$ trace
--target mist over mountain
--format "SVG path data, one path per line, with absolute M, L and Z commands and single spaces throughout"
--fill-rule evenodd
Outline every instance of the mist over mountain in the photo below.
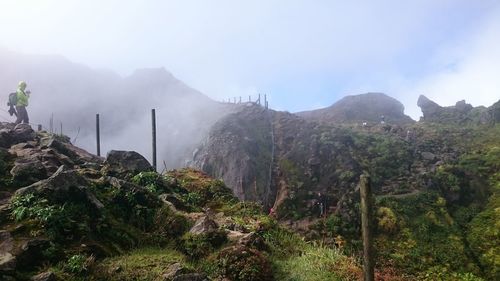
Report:
M 163 68 L 140 69 L 125 78 L 110 71 L 93 69 L 70 61 L 61 56 L 31 55 L 22 54 L 0 49 L 0 103 L 6 104 L 9 93 L 15 91 L 19 81 L 27 81 L 28 89 L 32 92 L 28 111 L 32 125 L 41 124 L 45 130 L 50 130 L 50 120 L 53 115 L 53 132 L 62 133 L 69 136 L 74 144 L 78 145 L 92 152 L 96 152 L 95 129 L 95 114 L 99 113 L 101 122 L 101 150 L 103 154 L 112 149 L 136 150 L 150 159 L 151 151 L 151 109 L 156 108 L 157 124 L 157 140 L 159 167 L 163 168 L 163 160 L 168 168 L 183 166 L 186 160 L 186 155 L 191 155 L 194 148 L 207 132 L 211 125 L 234 106 L 218 103 L 184 84 Z M 9 117 L 4 109 L 0 115 L 3 121 L 14 121 L 14 117 Z

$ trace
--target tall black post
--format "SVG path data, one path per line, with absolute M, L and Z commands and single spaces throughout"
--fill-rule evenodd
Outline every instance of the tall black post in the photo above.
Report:
M 154 170 L 157 171 L 157 167 L 156 148 L 156 124 L 155 109 L 152 109 L 151 111 L 152 123 L 152 158 Z
M 97 155 L 100 156 L 100 125 L 99 114 L 96 114 L 96 137 L 97 151 Z

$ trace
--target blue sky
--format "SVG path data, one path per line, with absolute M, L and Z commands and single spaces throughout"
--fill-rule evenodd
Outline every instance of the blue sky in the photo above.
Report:
M 328 106 L 345 95 L 367 92 L 383 92 L 402 101 L 413 119 L 421 115 L 415 103 L 419 94 L 424 94 L 443 105 L 450 105 L 459 100 L 465 99 L 475 105 L 489 105 L 500 98 L 500 1 L 490 0 L 349 1 L 284 1 L 263 0 L 243 1 L 219 0 L 208 1 L 198 0 L 168 1 L 110 0 L 106 1 L 0 0 L 0 46 L 25 53 L 60 54 L 71 60 L 97 68 L 108 68 L 126 76 L 137 68 L 163 66 L 189 85 L 217 100 L 261 92 L 269 95 L 271 107 L 292 112 Z

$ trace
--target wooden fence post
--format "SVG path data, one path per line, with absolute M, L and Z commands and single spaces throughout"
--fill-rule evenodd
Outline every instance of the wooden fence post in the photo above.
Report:
M 360 176 L 361 211 L 362 228 L 363 248 L 363 265 L 364 281 L 374 281 L 374 272 L 373 249 L 372 224 L 373 220 L 373 202 L 371 190 L 370 176 L 364 174 Z

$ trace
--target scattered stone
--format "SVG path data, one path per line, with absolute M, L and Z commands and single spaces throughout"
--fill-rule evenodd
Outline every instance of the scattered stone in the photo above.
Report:
M 246 236 L 246 234 L 238 231 L 229 230 L 228 234 L 227 236 L 229 241 L 234 242 L 240 241 L 240 239 Z
M 254 232 L 252 232 L 245 235 L 239 239 L 238 244 L 251 248 L 253 248 L 262 251 L 262 250 L 266 250 L 268 247 L 264 240 L 261 236 Z
M 203 234 L 209 232 L 214 231 L 218 229 L 218 226 L 216 222 L 205 215 L 196 221 L 195 225 L 191 228 L 189 232 L 195 234 Z
M 173 278 L 172 281 L 209 281 L 209 280 L 205 274 L 195 273 L 189 273 L 185 274 L 181 274 Z
M 34 281 L 54 281 L 56 280 L 56 276 L 53 272 L 49 271 L 47 271 L 34 276 L 29 280 Z
M 36 136 L 36 134 L 29 124 L 17 124 L 14 128 L 10 133 L 12 142 L 14 144 L 35 140 Z
M 68 198 L 80 198 L 86 201 L 97 209 L 103 209 L 103 205 L 88 188 L 91 185 L 85 178 L 78 174 L 73 170 L 67 170 L 63 164 L 50 178 L 37 182 L 31 185 L 17 190 L 15 195 L 24 195 L 29 193 L 42 194 L 44 198 L 49 198 L 57 202 L 66 202 Z
M 21 185 L 29 185 L 43 179 L 47 179 L 47 172 L 43 164 L 35 157 L 29 158 L 21 158 L 16 160 L 13 167 L 10 172 L 13 180 L 17 182 Z
M 187 273 L 189 271 L 179 263 L 173 263 L 175 264 L 171 264 L 162 276 L 162 279 L 165 281 L 169 281 L 173 280 L 176 276 Z
M 1 129 L 0 132 L 0 147 L 5 148 L 9 148 L 12 142 L 11 137 L 9 131 L 10 130 L 5 129 Z
M 7 252 L 3 253 L 0 253 L 0 273 L 4 272 L 13 271 L 16 267 L 16 259 L 11 253 Z
M 428 161 L 432 161 L 436 159 L 436 155 L 430 152 L 421 152 L 421 155 L 423 159 Z

